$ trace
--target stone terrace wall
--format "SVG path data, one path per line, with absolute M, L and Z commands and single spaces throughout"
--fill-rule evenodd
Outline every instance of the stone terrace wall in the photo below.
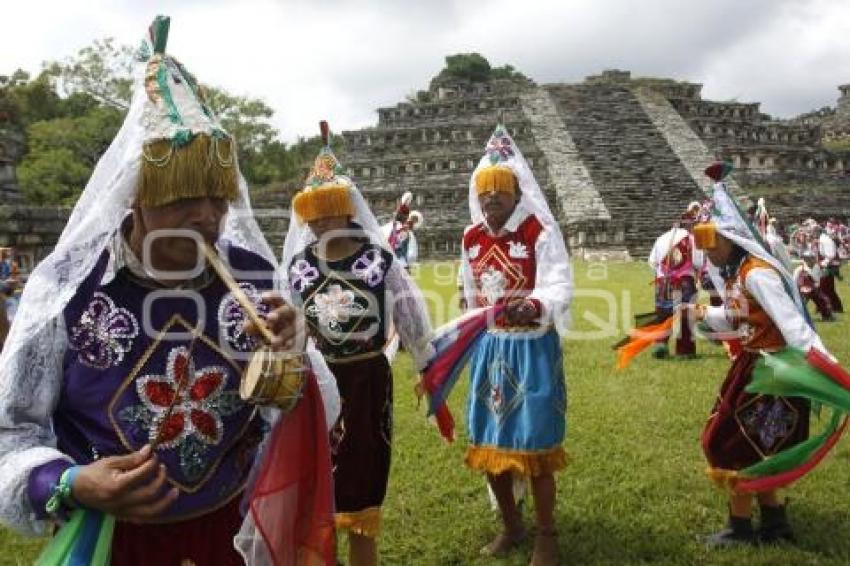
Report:
M 21 269 L 24 273 L 28 273 L 34 266 L 51 252 L 67 222 L 71 210 L 63 207 L 48 207 L 16 206 L 2 205 L 0 209 L 0 247 L 15 246 Z
M 831 176 L 847 176 L 850 171 L 850 163 L 843 156 L 824 151 L 821 147 L 822 132 L 820 126 L 776 120 L 760 112 L 758 103 L 719 102 L 672 97 L 668 100 L 715 155 L 731 160 L 737 171 L 756 181 L 758 177 L 775 177 L 787 174 L 790 182 L 802 172 L 808 172 L 811 177 L 827 179 Z
M 389 220 L 401 195 L 406 189 L 414 193 L 413 208 L 422 212 L 425 219 L 423 228 L 418 234 L 420 254 L 426 257 L 458 258 L 463 227 L 469 223 L 468 190 L 470 176 L 481 157 L 486 143 L 500 115 L 508 129 L 522 150 L 550 201 L 555 200 L 549 182 L 545 156 L 534 142 L 530 125 L 522 112 L 519 95 L 528 85 L 497 81 L 477 88 L 461 84 L 454 88 L 443 87 L 430 93 L 425 102 L 409 101 L 392 108 L 379 109 L 379 122 L 376 128 L 343 132 L 346 142 L 345 163 L 381 223 Z
M 425 227 L 419 232 L 420 252 L 425 257 L 459 257 L 462 229 L 469 223 L 468 200 L 469 181 L 495 125 L 501 118 L 528 161 L 554 213 L 560 220 L 573 253 L 596 249 L 615 250 L 625 255 L 623 228 L 613 222 L 580 159 L 572 141 L 557 115 L 557 109 L 545 91 L 527 82 L 495 81 L 491 83 L 450 85 L 419 93 L 416 99 L 378 110 L 379 120 L 377 127 L 342 134 L 346 137 L 346 164 L 381 221 L 389 220 L 399 196 L 407 189 L 415 194 L 414 206 L 425 215 Z
M 626 244 L 632 256 L 646 256 L 657 235 L 666 230 L 680 215 L 688 202 L 702 198 L 703 193 L 653 124 L 630 89 L 616 84 L 590 83 L 574 85 L 549 85 L 545 87 L 555 101 L 567 129 L 574 139 L 580 155 L 613 220 L 623 225 Z
M 703 101 L 700 84 L 659 78 L 632 78 L 629 72 L 616 70 L 589 77 L 582 83 L 538 85 L 526 80 L 500 80 L 484 83 L 443 80 L 392 107 L 379 108 L 377 126 L 343 133 L 346 149 L 339 155 L 382 223 L 389 220 L 400 195 L 408 189 L 415 194 L 414 207 L 423 213 L 426 222 L 418 234 L 422 258 L 458 258 L 462 229 L 469 223 L 468 183 L 494 127 L 501 118 L 528 160 L 575 256 L 644 257 L 656 236 L 670 226 L 688 202 L 702 198 L 710 184 L 701 171 L 716 157 L 731 159 L 736 168 L 731 185 L 738 197 L 767 197 L 769 212 L 789 223 L 804 217 L 850 216 L 850 151 L 828 151 L 821 143 L 828 120 L 850 117 L 850 85 L 842 86 L 838 109 L 820 111 L 792 121 L 775 120 L 761 112 L 758 103 Z M 68 210 L 0 207 L 0 245 L 14 245 L 34 260 L 44 256 L 63 227 Z M 254 192 L 253 202 L 259 223 L 276 253 L 280 252 L 288 223 L 289 200 L 300 184 L 269 186 Z M 0 192 L 12 185 L 8 165 L 16 146 L 0 133 Z M 17 191 L 6 191 L 6 200 L 17 197 Z
M 19 158 L 23 143 L 20 135 L 0 125 L 0 205 L 5 204 L 19 203 L 22 199 L 16 177 L 15 163 Z
M 653 124 L 665 139 L 668 145 L 688 172 L 694 183 L 707 195 L 711 195 L 712 181 L 704 173 L 705 165 L 715 159 L 704 141 L 691 128 L 683 118 L 670 103 L 663 93 L 648 87 L 638 87 L 632 91 L 638 101 Z M 726 180 L 728 188 L 739 198 L 746 199 L 733 176 Z
M 710 183 L 701 173 L 705 163 L 715 158 L 728 159 L 735 165 L 735 172 L 730 180 L 730 188 L 745 203 L 763 196 L 767 199 L 769 213 L 789 223 L 809 216 L 820 218 L 832 215 L 847 216 L 850 212 L 850 151 L 830 151 L 823 147 L 822 141 L 840 110 L 845 97 L 850 97 L 850 88 L 841 90 L 838 109 L 825 109 L 794 120 L 777 120 L 761 112 L 759 103 L 721 102 L 700 99 L 701 85 L 664 79 L 632 78 L 628 72 L 615 71 L 588 78 L 587 83 L 618 85 L 630 89 L 641 103 L 648 116 L 690 173 L 696 183 L 706 189 Z

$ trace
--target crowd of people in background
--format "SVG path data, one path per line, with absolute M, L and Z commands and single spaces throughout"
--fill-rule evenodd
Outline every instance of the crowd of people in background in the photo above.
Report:
M 15 259 L 15 252 L 13 248 L 0 248 L 0 348 L 1 350 L 16 310 L 22 286 L 20 278 L 19 267 Z

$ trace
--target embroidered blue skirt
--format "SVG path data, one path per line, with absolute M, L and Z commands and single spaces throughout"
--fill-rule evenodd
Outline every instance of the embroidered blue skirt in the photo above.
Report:
M 563 367 L 563 355 L 558 334 L 553 329 L 545 333 L 491 330 L 483 336 L 471 358 L 471 382 L 467 420 L 470 443 L 466 458 L 467 465 L 474 469 L 493 474 L 511 471 L 530 476 L 553 472 L 566 466 L 566 455 L 562 446 L 566 430 L 566 390 Z

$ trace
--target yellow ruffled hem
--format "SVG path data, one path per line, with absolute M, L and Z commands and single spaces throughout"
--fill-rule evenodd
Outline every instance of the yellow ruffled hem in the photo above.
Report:
M 533 451 L 517 451 L 485 446 L 469 446 L 466 451 L 465 462 L 468 467 L 474 470 L 496 475 L 508 472 L 514 472 L 524 476 L 536 477 L 540 475 L 553 473 L 565 468 L 568 463 L 568 457 L 563 447 L 559 446 L 549 450 Z
M 372 538 L 376 538 L 380 533 L 381 527 L 381 507 L 372 507 L 360 511 L 348 513 L 335 513 L 335 522 L 337 530 L 348 530 L 356 534 Z
M 737 485 L 741 481 L 748 478 L 738 471 L 719 468 L 708 467 L 705 472 L 710 482 L 716 487 L 732 493 L 744 493 L 737 489 Z

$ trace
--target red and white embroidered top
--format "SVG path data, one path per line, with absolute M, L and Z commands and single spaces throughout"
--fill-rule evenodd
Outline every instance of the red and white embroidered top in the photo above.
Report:
M 500 235 L 494 235 L 484 222 L 469 226 L 464 233 L 461 271 L 465 297 L 470 307 L 482 307 L 526 297 L 535 302 L 543 318 L 566 316 L 566 310 L 571 298 L 572 278 L 569 262 L 563 243 L 553 241 L 558 235 L 547 229 L 535 216 L 519 205 L 506 223 Z

